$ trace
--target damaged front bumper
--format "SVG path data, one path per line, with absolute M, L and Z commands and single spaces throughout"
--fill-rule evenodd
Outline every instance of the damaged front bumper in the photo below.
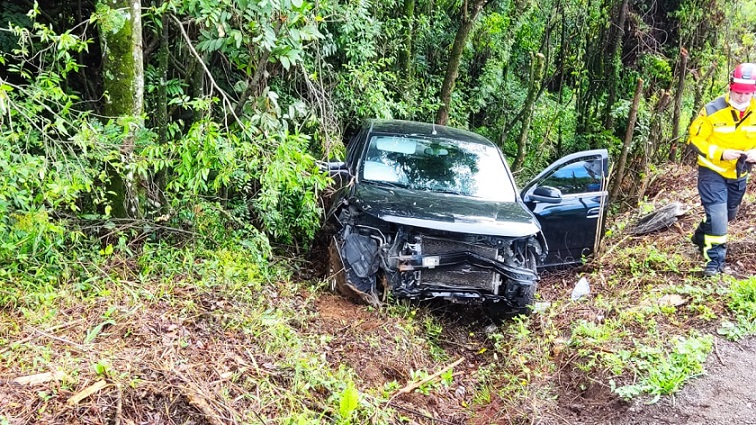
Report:
M 332 245 L 332 254 L 338 254 L 339 262 L 336 266 L 342 268 L 341 282 L 337 281 L 340 291 L 369 304 L 376 305 L 380 303 L 377 275 L 380 270 L 385 278 L 382 282 L 384 291 L 389 291 L 396 297 L 422 300 L 436 298 L 465 303 L 476 303 L 489 302 L 505 305 L 514 310 L 521 309 L 531 302 L 539 278 L 535 266 L 536 257 L 544 255 L 535 236 L 520 238 L 499 238 L 487 244 L 476 244 L 465 241 L 424 236 L 407 236 L 406 232 L 399 231 L 389 244 L 382 235 L 351 233 L 334 237 Z

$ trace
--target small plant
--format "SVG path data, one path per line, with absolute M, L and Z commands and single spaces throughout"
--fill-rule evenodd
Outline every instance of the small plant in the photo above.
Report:
M 102 331 L 104 327 L 111 325 L 115 325 L 117 323 L 112 320 L 106 320 L 95 326 L 95 327 L 88 331 L 86 336 L 84 340 L 84 344 L 88 344 L 94 341 L 97 337 Z
M 354 383 L 350 381 L 341 393 L 339 397 L 339 415 L 341 419 L 340 423 L 345 424 L 350 424 L 355 411 L 359 404 L 359 393 L 354 386 Z
M 752 277 L 746 280 L 734 281 L 730 286 L 728 307 L 734 314 L 734 322 L 727 320 L 722 323 L 717 332 L 730 340 L 737 340 L 743 337 L 756 333 L 756 278 Z
M 653 395 L 653 402 L 657 401 L 660 396 L 673 393 L 679 390 L 684 382 L 704 372 L 703 365 L 713 345 L 713 338 L 709 335 L 694 335 L 687 338 L 681 337 L 675 341 L 671 351 L 667 352 L 665 348 L 658 346 L 640 346 L 629 361 L 641 378 L 639 383 L 626 386 L 616 387 L 612 390 L 622 397 L 628 399 L 643 394 Z
M 423 370 L 414 370 L 410 371 L 412 381 L 421 381 L 429 376 L 427 372 Z M 433 387 L 433 382 L 429 382 L 419 386 L 416 391 L 424 395 L 428 395 Z
M 423 323 L 427 339 L 430 341 L 435 342 L 437 341 L 443 330 L 443 326 L 435 320 L 433 316 L 429 315 L 424 318 Z
M 112 372 L 110 363 L 104 359 L 100 359 L 99 361 L 92 366 L 93 371 L 100 377 L 108 377 Z
M 738 316 L 750 321 L 756 319 L 756 277 L 752 277 L 748 279 L 734 282 L 731 286 L 729 308 Z

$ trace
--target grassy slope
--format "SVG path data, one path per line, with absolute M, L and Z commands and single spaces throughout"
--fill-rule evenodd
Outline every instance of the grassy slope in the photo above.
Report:
M 738 277 L 704 280 L 697 276 L 701 261 L 686 238 L 701 215 L 695 190 L 695 172 L 688 168 L 672 168 L 653 184 L 646 202 L 635 211 L 611 218 L 603 255 L 588 266 L 544 275 L 539 292 L 545 311 L 496 327 L 476 308 L 391 302 L 380 311 L 358 306 L 328 292 L 319 279 L 295 279 L 280 273 L 240 247 L 209 250 L 146 245 L 139 256 L 120 253 L 71 262 L 54 285 L 54 293 L 29 284 L 19 301 L 0 310 L 0 423 L 211 423 L 529 423 L 535 418 L 559 417 L 569 422 L 577 407 L 585 414 L 604 415 L 624 409 L 619 397 L 652 397 L 672 393 L 701 371 L 703 361 L 712 348 L 711 333 L 723 330 L 733 337 L 753 331 L 756 283 L 746 277 L 753 274 L 753 195 L 748 194 L 740 218 L 732 226 L 730 250 Z M 622 228 L 640 213 L 676 200 L 687 204 L 692 210 L 668 231 L 642 237 L 627 237 Z M 581 275 L 591 282 L 592 295 L 575 302 L 569 300 L 570 289 Z M 14 384 L 13 379 L 46 372 L 60 373 L 56 378 L 29 385 Z M 6 274 L 5 288 L 20 286 L 25 276 Z M 81 392 L 101 380 L 106 385 L 75 403 Z

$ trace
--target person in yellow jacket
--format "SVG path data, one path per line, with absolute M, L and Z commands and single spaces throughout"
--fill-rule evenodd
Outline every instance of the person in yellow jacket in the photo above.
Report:
M 744 63 L 737 66 L 731 74 L 728 94 L 719 97 L 704 106 L 690 127 L 688 144 L 697 155 L 698 171 L 698 190 L 705 213 L 705 217 L 696 229 L 691 239 L 700 249 L 706 261 L 703 275 L 709 277 L 716 276 L 724 271 L 725 262 L 728 222 L 735 218 L 746 189 L 747 175 L 751 164 L 756 162 L 756 101 L 753 96 L 756 91 L 756 64 Z

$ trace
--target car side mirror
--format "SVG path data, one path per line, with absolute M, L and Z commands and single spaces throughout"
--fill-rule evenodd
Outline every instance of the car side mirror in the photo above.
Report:
M 560 190 L 556 188 L 549 186 L 537 186 L 533 192 L 530 196 L 531 200 L 539 202 L 550 203 L 560 203 L 562 199 L 562 194 Z
M 329 162 L 319 162 L 318 166 L 321 171 L 328 173 L 330 177 L 343 176 L 347 176 L 350 174 L 346 162 L 340 161 L 331 161 Z

